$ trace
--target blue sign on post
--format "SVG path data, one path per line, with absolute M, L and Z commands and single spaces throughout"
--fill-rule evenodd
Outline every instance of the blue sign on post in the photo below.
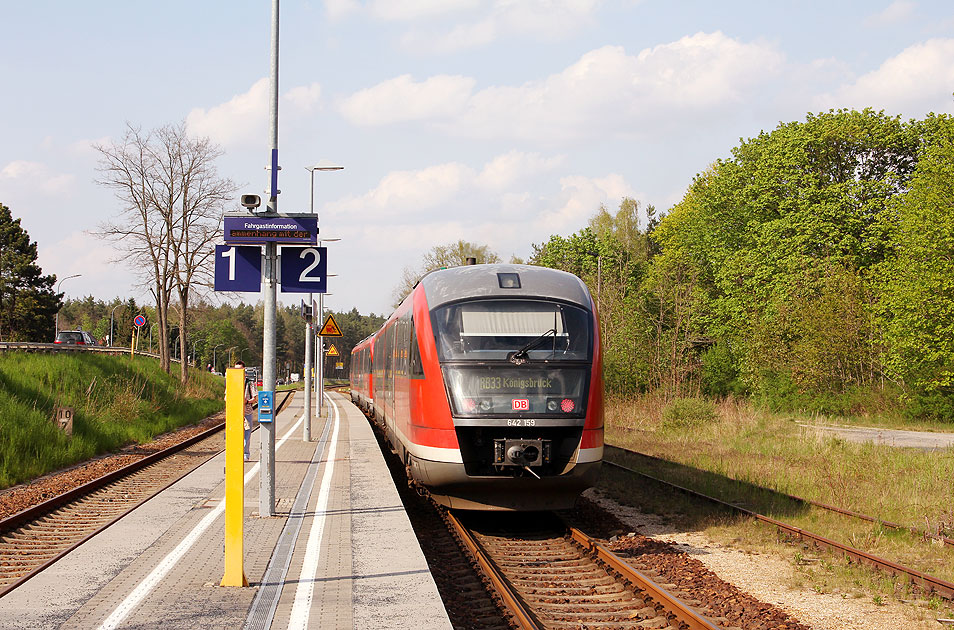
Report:
M 326 247 L 297 247 L 281 246 L 280 277 L 281 293 L 325 293 L 327 289 L 327 272 Z
M 261 248 L 257 246 L 249 246 L 215 245 L 215 254 L 214 291 L 250 292 L 257 293 L 261 291 L 262 266 L 261 261 Z
M 274 392 L 272 391 L 263 390 L 263 391 L 258 392 L 258 418 L 260 423 L 269 423 L 273 422 L 273 397 Z

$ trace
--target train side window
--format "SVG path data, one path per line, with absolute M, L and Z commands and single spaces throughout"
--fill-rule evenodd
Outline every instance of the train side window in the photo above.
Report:
M 424 374 L 423 365 L 420 352 L 418 339 L 416 333 L 414 321 L 412 317 L 410 324 L 410 337 L 409 341 L 410 349 L 410 374 L 411 378 L 424 378 Z

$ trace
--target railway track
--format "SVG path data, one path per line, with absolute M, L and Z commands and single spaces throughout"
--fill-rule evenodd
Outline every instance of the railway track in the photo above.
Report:
M 873 567 L 888 574 L 906 577 L 926 594 L 934 593 L 948 600 L 954 600 L 954 583 L 942 579 L 880 557 L 779 520 L 668 481 L 604 459 L 604 465 L 647 479 L 676 491 L 695 497 L 754 519 L 774 526 L 793 538 L 806 541 L 818 547 L 839 553 L 850 559 Z M 828 505 L 804 500 L 790 495 L 785 495 L 794 501 L 806 503 L 847 516 L 881 524 L 893 528 L 908 530 L 909 528 L 882 521 L 873 517 Z M 627 453 L 644 457 L 652 457 L 622 449 L 618 449 Z
M 184 441 L 15 514 L 0 521 L 0 597 L 32 578 L 93 536 L 103 531 L 140 505 L 224 450 L 223 422 Z M 279 410 L 290 401 L 292 392 L 288 392 L 279 405 Z
M 580 530 L 566 527 L 555 515 L 469 517 L 465 520 L 445 510 L 446 520 L 466 549 L 470 552 L 509 611 L 513 625 L 522 629 L 572 629 L 596 627 L 609 629 L 643 627 L 700 630 L 713 630 L 720 627 L 696 610 L 700 603 L 684 601 Z

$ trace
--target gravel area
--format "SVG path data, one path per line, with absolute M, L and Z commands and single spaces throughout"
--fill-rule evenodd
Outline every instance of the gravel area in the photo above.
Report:
M 775 605 L 814 630 L 884 630 L 941 628 L 929 612 L 897 601 L 887 600 L 879 606 L 870 599 L 843 598 L 840 594 L 817 593 L 813 590 L 793 588 L 797 578 L 791 561 L 775 555 L 752 553 L 713 542 L 702 531 L 676 531 L 660 516 L 641 512 L 635 508 L 619 504 L 597 490 L 591 489 L 582 495 L 617 517 L 633 531 L 657 540 L 669 543 L 701 562 L 719 577 L 759 600 Z
M 224 411 L 207 418 L 200 423 L 158 436 L 152 442 L 127 446 L 118 453 L 100 457 L 66 469 L 41 477 L 30 482 L 0 491 L 0 519 L 3 519 L 139 460 L 156 452 L 175 445 L 224 421 Z

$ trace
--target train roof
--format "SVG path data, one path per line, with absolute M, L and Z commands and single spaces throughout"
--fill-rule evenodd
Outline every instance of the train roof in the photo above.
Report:
M 593 301 L 585 284 L 575 275 L 550 268 L 528 265 L 504 264 L 480 264 L 449 268 L 432 272 L 424 276 L 420 281 L 425 291 L 428 307 L 432 309 L 447 303 L 463 299 L 493 297 L 507 298 L 516 297 L 537 297 L 555 299 L 579 305 L 590 310 Z

